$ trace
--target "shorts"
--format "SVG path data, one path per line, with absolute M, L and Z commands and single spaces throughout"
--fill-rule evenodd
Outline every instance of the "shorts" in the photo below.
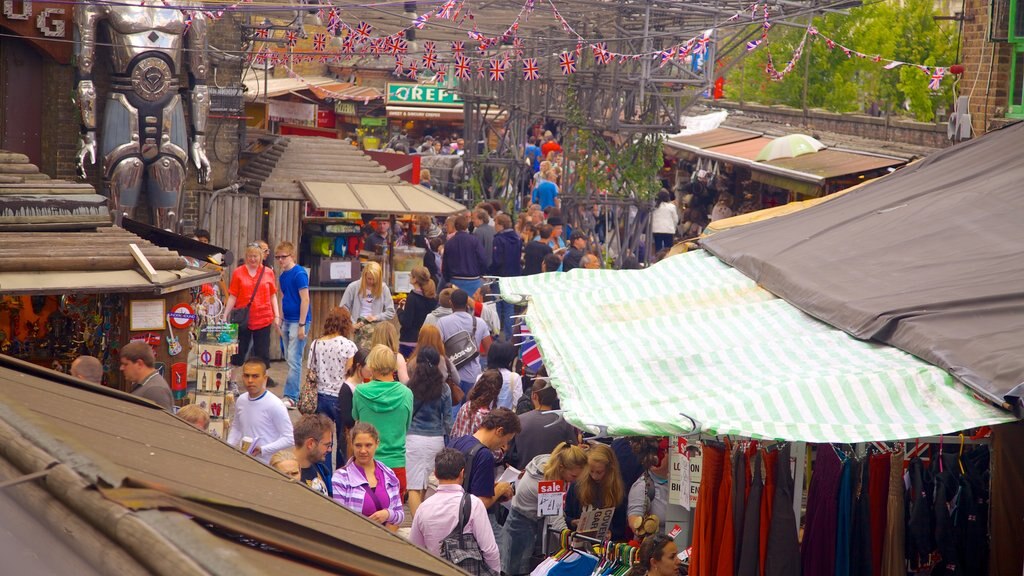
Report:
M 435 457 L 444 447 L 444 436 L 422 436 L 409 434 L 406 438 L 406 466 L 408 489 L 413 490 L 425 490 L 428 486 L 428 480 L 434 469 Z

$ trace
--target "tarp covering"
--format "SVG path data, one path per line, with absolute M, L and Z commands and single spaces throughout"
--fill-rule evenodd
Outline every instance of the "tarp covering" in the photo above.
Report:
M 681 434 L 690 431 L 691 423 L 681 413 L 694 418 L 705 432 L 762 438 L 827 442 L 881 441 L 925 436 L 1013 420 L 1009 413 L 979 401 L 943 371 L 892 347 L 857 340 L 803 313 L 759 287 L 744 275 L 700 250 L 669 258 L 645 270 L 577 270 L 501 280 L 503 295 L 529 294 L 527 322 L 538 343 L 568 420 L 579 427 L 606 426 L 613 435 Z
M 775 294 L 809 314 L 862 339 L 888 343 L 943 368 L 992 402 L 1002 402 L 1005 394 L 1024 381 L 1024 195 L 1020 181 L 1024 172 L 1024 123 L 1019 123 L 941 152 L 836 199 L 804 211 L 716 234 L 704 242 L 707 249 Z

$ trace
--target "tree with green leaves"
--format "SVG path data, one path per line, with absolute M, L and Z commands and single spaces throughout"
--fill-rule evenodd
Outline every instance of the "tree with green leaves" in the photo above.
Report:
M 813 24 L 821 34 L 809 36 L 801 59 L 783 79 L 773 81 L 765 71 L 770 57 L 778 71 L 784 69 L 807 30 L 776 25 L 770 30 L 768 40 L 746 56 L 746 60 L 726 77 L 725 94 L 727 98 L 798 107 L 819 108 L 842 113 L 871 111 L 874 107 L 925 122 L 934 121 L 937 107 L 950 108 L 953 100 L 952 87 L 954 77 L 947 75 L 937 92 L 928 89 L 929 75 L 916 66 L 904 65 L 887 71 L 883 66 L 889 60 L 928 66 L 948 66 L 956 62 L 957 48 L 955 24 L 935 20 L 932 0 L 889 0 L 867 4 L 850 10 L 849 15 L 830 14 L 813 19 Z M 836 46 L 830 47 L 824 38 L 834 39 Z M 848 47 L 852 51 L 846 54 L 840 46 Z M 863 58 L 857 56 L 856 51 L 868 56 Z M 806 78 L 806 103 L 803 97 Z

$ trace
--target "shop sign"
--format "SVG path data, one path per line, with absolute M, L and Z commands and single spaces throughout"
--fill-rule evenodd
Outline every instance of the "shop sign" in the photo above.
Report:
M 70 61 L 71 45 L 66 42 L 47 42 L 41 40 L 68 38 L 71 30 L 71 9 L 65 4 L 55 4 L 30 1 L 3 0 L 2 7 L 3 17 L 0 21 L 5 28 L 28 40 L 59 62 L 64 63 Z
M 386 104 L 410 104 L 436 106 L 447 106 L 460 107 L 465 103 L 458 94 L 437 86 L 431 86 L 412 83 L 387 83 L 387 89 Z
M 356 115 L 356 107 L 355 103 L 351 102 L 335 102 L 334 110 L 336 114 L 341 115 Z
M 298 121 L 312 123 L 316 122 L 317 106 L 313 104 L 272 100 L 268 104 L 268 116 L 275 120 Z
M 388 118 L 382 117 L 364 117 L 360 119 L 360 125 L 368 127 L 383 127 L 387 125 Z

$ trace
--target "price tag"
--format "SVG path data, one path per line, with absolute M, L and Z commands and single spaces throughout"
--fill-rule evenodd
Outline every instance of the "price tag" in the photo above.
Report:
M 562 513 L 564 505 L 564 500 L 566 492 L 566 486 L 564 481 L 542 481 L 538 483 L 538 491 L 537 514 L 542 517 L 552 516 L 556 516 Z

